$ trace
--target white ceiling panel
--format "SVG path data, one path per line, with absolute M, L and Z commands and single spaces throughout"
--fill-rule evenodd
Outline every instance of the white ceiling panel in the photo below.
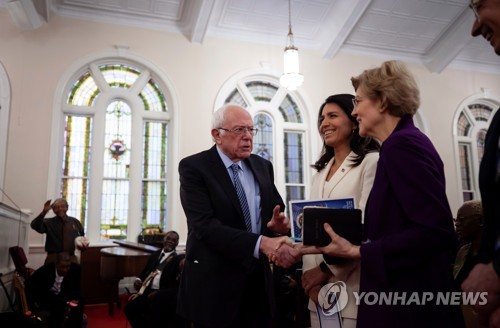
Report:
M 362 53 L 375 56 L 388 56 L 392 59 L 413 59 L 426 65 L 430 71 L 439 72 L 450 65 L 473 70 L 483 70 L 500 73 L 500 60 L 486 41 L 480 38 L 471 38 L 470 33 L 474 14 L 467 8 L 469 0 L 292 0 L 292 24 L 295 44 L 299 49 L 308 48 L 321 51 L 325 58 L 332 59 L 339 51 Z M 284 46 L 288 29 L 288 0 L 30 0 L 37 2 L 44 2 L 50 10 L 50 17 L 55 15 L 163 30 L 186 35 L 191 42 L 202 43 L 206 37 L 213 37 Z M 0 6 L 5 7 L 8 0 L 0 0 Z

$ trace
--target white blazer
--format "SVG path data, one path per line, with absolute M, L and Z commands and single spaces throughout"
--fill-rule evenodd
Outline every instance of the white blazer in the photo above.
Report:
M 355 203 L 355 207 L 361 209 L 364 217 L 364 211 L 368 197 L 372 187 L 376 171 L 379 154 L 375 152 L 368 153 L 360 164 L 352 168 L 353 160 L 356 156 L 355 152 L 351 152 L 328 182 L 326 178 L 335 159 L 330 160 L 325 168 L 313 176 L 310 196 L 310 200 L 337 198 L 354 197 Z M 341 313 L 344 318 L 357 319 L 357 308 L 353 294 L 354 291 L 359 293 L 359 274 L 360 270 L 359 261 L 343 265 L 328 265 L 334 276 L 329 282 L 342 281 L 346 283 L 349 299 L 347 304 Z M 303 270 L 304 272 L 318 266 L 323 260 L 323 255 L 303 255 Z M 308 308 L 315 313 L 316 309 L 315 305 L 310 299 Z

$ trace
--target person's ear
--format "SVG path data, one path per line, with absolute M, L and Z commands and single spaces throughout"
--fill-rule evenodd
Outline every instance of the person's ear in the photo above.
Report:
M 221 135 L 219 134 L 221 133 L 220 130 L 216 129 L 212 129 L 211 132 L 211 134 L 213 138 L 216 143 L 216 144 L 220 144 Z

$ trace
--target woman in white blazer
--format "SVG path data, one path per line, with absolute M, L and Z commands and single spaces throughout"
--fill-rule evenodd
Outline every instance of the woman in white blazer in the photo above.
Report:
M 339 94 L 328 97 L 320 108 L 318 119 L 318 130 L 324 142 L 321 156 L 313 166 L 317 171 L 312 180 L 310 200 L 337 198 L 354 197 L 355 207 L 364 211 L 365 205 L 373 183 L 378 159 L 379 144 L 373 139 L 360 137 L 358 131 L 358 122 L 351 116 L 354 96 L 349 94 Z M 356 327 L 357 307 L 353 295 L 354 291 L 359 291 L 359 262 L 352 261 L 337 265 L 328 264 L 328 258 L 324 258 L 323 255 L 304 255 L 302 285 L 310 299 L 308 307 L 311 315 L 311 327 L 320 327 L 315 305 L 318 301 L 318 295 L 320 288 L 328 282 L 343 281 L 346 285 L 349 298 L 348 302 L 341 312 L 344 328 Z

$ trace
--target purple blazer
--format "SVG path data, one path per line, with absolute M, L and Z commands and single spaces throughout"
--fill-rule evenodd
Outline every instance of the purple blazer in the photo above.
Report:
M 358 312 L 357 327 L 463 327 L 463 320 L 459 306 L 450 306 L 436 305 L 437 293 L 457 291 L 452 274 L 452 263 L 457 244 L 453 226 L 452 215 L 445 191 L 445 176 L 442 161 L 430 140 L 419 130 L 415 127 L 411 116 L 404 116 L 382 146 L 374 183 L 366 206 L 364 230 L 366 241 L 361 247 L 361 266 L 360 293 L 372 293 L 371 297 L 362 299 Z M 390 292 L 399 292 L 399 297 L 406 291 L 405 303 L 409 301 L 412 292 L 418 292 L 419 302 L 411 301 L 411 305 L 401 305 L 404 301 L 398 300 L 395 305 L 384 305 L 388 302 L 379 300 L 383 293 L 388 297 Z M 434 299 L 421 305 L 424 292 L 432 293 Z M 374 302 L 377 296 L 379 302 Z

